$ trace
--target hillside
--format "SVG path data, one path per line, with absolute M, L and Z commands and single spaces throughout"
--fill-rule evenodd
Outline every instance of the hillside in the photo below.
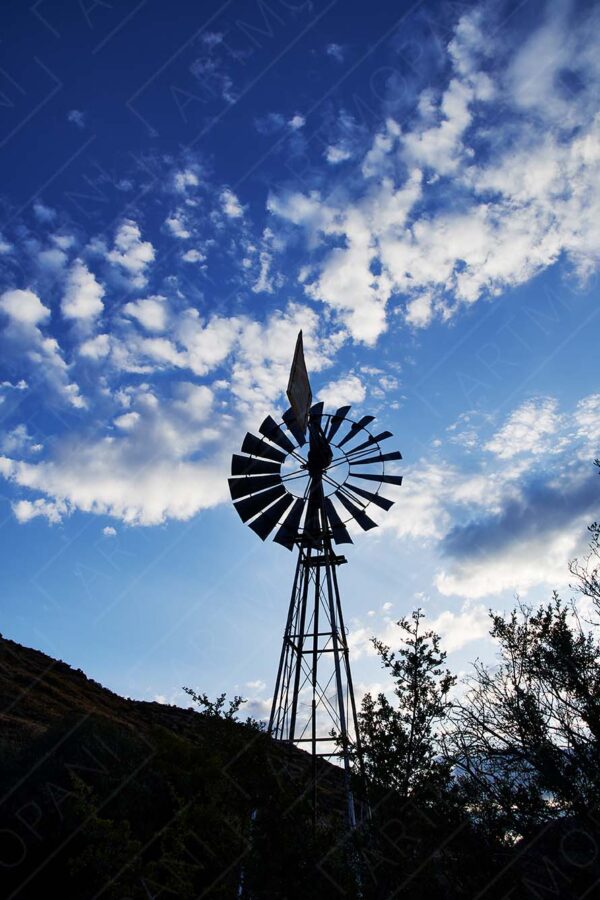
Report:
M 253 896 L 306 896 L 325 875 L 305 864 L 315 852 L 337 870 L 336 854 L 331 855 L 332 838 L 340 829 L 342 804 L 339 769 L 321 764 L 321 808 L 333 811 L 329 819 L 322 817 L 316 844 L 311 837 L 310 770 L 306 753 L 274 743 L 265 734 L 247 726 L 178 707 L 124 699 L 63 662 L 0 637 L 0 797 L 0 860 L 4 868 L 2 897 L 47 897 L 51 892 L 68 897 L 236 896 L 241 876 L 253 885 Z M 299 848 L 304 846 L 303 861 L 297 873 Z M 335 878 L 346 878 L 342 865 Z
M 156 726 L 161 726 L 177 734 L 197 738 L 205 720 L 195 710 L 122 698 L 85 675 L 80 669 L 74 669 L 64 662 L 0 636 L 0 747 L 3 752 L 12 753 L 58 724 L 68 714 L 79 714 L 83 716 L 99 716 L 130 729 L 138 729 L 144 733 Z

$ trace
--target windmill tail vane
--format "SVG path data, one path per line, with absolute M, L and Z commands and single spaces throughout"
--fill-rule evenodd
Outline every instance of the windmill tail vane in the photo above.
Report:
M 336 552 L 337 545 L 353 543 L 348 526 L 353 522 L 366 532 L 378 524 L 369 515 L 374 507 L 386 512 L 394 503 L 379 492 L 383 485 L 400 485 L 403 477 L 386 472 L 385 464 L 402 459 L 398 451 L 384 452 L 381 444 L 393 435 L 387 430 L 376 434 L 370 429 L 375 417 L 366 415 L 354 421 L 350 405 L 326 413 L 322 401 L 313 405 L 300 332 L 298 337 L 287 391 L 290 406 L 279 423 L 268 415 L 258 428 L 259 435 L 246 434 L 239 454 L 233 454 L 229 484 L 231 496 L 240 518 L 265 541 L 271 534 L 275 542 L 298 554 L 269 722 L 271 737 L 304 748 L 312 755 L 315 817 L 317 808 L 317 784 L 320 758 L 343 765 L 348 822 L 351 827 L 357 825 L 357 812 L 349 778 L 354 761 L 362 772 L 362 753 L 337 570 L 347 560 Z

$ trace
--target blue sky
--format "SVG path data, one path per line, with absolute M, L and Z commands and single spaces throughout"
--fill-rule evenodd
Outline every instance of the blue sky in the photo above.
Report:
M 185 0 L 67 4 L 45 0 L 29 6 L 4 3 L 0 116 L 3 181 L 0 212 L 0 484 L 3 558 L 2 633 L 66 660 L 122 694 L 186 703 L 180 686 L 243 692 L 258 715 L 268 708 L 291 584 L 293 557 L 277 545 L 263 545 L 231 509 L 226 480 L 231 453 L 267 413 L 281 413 L 296 333 L 303 328 L 313 391 L 333 409 L 345 402 L 394 432 L 405 482 L 379 527 L 349 546 L 341 580 L 358 689 L 382 683 L 368 640 L 374 634 L 394 642 L 394 621 L 420 604 L 443 637 L 454 669 L 463 671 L 474 656 L 494 658 L 487 632 L 487 609 L 509 609 L 516 593 L 533 602 L 569 585 L 568 561 L 585 547 L 586 525 L 597 517 L 600 482 L 592 464 L 600 449 L 600 395 L 597 391 L 600 216 L 599 14 L 593 3 L 369 4 L 288 0 L 196 4 Z

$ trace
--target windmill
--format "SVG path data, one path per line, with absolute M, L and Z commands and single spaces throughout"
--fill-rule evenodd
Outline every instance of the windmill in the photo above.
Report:
M 347 526 L 354 521 L 364 532 L 377 526 L 366 509 L 388 510 L 394 503 L 379 493 L 382 484 L 401 485 L 402 476 L 385 473 L 385 463 L 402 459 L 398 451 L 382 452 L 381 444 L 393 435 L 388 431 L 375 434 L 369 429 L 375 417 L 367 415 L 355 421 L 350 416 L 351 406 L 342 406 L 333 413 L 325 412 L 322 401 L 313 405 L 300 331 L 297 341 L 287 392 L 290 406 L 279 423 L 268 415 L 258 429 L 260 436 L 247 432 L 239 454 L 233 454 L 229 488 L 239 517 L 264 541 L 272 534 L 275 542 L 298 554 L 269 723 L 271 737 L 309 750 L 313 763 L 314 815 L 316 811 L 317 759 L 339 760 L 344 770 L 348 822 L 354 828 L 357 818 L 350 782 L 351 757 L 361 758 L 360 739 L 337 571 L 346 560 L 335 547 L 353 542 Z M 337 743 L 331 738 L 332 730 L 338 735 Z

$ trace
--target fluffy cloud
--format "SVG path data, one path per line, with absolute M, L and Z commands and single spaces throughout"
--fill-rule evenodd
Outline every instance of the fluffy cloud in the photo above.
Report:
M 44 334 L 40 327 L 50 318 L 50 311 L 35 293 L 29 290 L 17 290 L 5 291 L 0 297 L 0 309 L 8 318 L 8 323 L 3 332 L 3 337 L 7 345 L 7 352 L 17 357 L 20 366 L 26 360 L 32 365 L 37 373 L 72 406 L 82 409 L 86 404 L 80 393 L 78 386 L 69 379 L 68 368 L 57 340 Z
M 190 238 L 192 235 L 188 228 L 186 227 L 182 211 L 178 210 L 166 219 L 165 223 L 171 233 L 176 237 L 183 240 Z
M 97 360 L 105 358 L 110 353 L 110 336 L 107 334 L 100 334 L 85 341 L 80 345 L 79 350 L 80 355 L 90 359 Z
M 154 259 L 155 253 L 153 245 L 148 241 L 141 240 L 141 231 L 137 223 L 130 219 L 126 219 L 119 227 L 116 234 L 113 248 L 107 255 L 108 261 L 122 269 L 128 278 L 132 287 L 144 287 L 147 280 L 146 271 L 148 266 Z
M 347 160 L 351 157 L 351 152 L 345 147 L 337 145 L 330 145 L 326 148 L 325 155 L 327 162 L 333 165 L 336 165 Z
M 104 287 L 97 281 L 94 275 L 81 259 L 76 259 L 69 272 L 64 295 L 61 302 L 61 308 L 63 315 L 67 318 L 79 320 L 92 320 L 101 314 L 103 310 Z
M 548 439 L 555 434 L 559 423 L 556 400 L 550 398 L 541 400 L 532 400 L 525 403 L 510 415 L 505 425 L 484 445 L 485 449 L 493 453 L 501 459 L 507 459 L 522 453 L 532 453 L 537 454 L 551 452 Z
M 36 294 L 29 290 L 17 290 L 5 291 L 0 297 L 0 309 L 15 323 L 26 326 L 36 326 L 50 317 L 50 311 L 44 305 Z
M 25 523 L 30 521 L 35 518 L 40 517 L 47 519 L 48 523 L 55 524 L 59 523 L 67 512 L 67 505 L 63 502 L 58 502 L 48 501 L 39 497 L 36 501 L 22 500 L 12 503 L 12 510 L 18 522 Z
M 24 453 L 29 451 L 35 453 L 39 452 L 42 448 L 41 444 L 36 442 L 29 432 L 26 424 L 19 424 L 2 436 L 0 436 L 0 449 L 3 453 L 8 454 L 16 452 Z
M 146 331 L 159 332 L 164 331 L 167 325 L 168 311 L 168 307 L 165 296 L 160 295 L 153 295 L 153 296 L 127 303 L 123 309 L 125 315 L 133 318 L 141 324 Z
M 319 391 L 319 399 L 324 401 L 326 407 L 334 409 L 340 406 L 348 404 L 353 405 L 359 404 L 363 402 L 366 396 L 366 388 L 357 375 L 350 375 L 334 381 L 331 381 Z
M 19 501 L 13 508 L 21 523 L 41 514 L 54 521 L 73 509 L 112 516 L 130 524 L 152 525 L 162 523 L 166 518 L 187 519 L 203 508 L 213 506 L 226 498 L 226 461 L 217 444 L 217 434 L 208 419 L 212 406 L 212 394 L 207 387 L 184 383 L 174 388 L 171 400 L 163 405 L 149 389 L 141 389 L 132 396 L 133 409 L 121 418 L 119 434 L 108 434 L 96 441 L 85 444 L 74 438 L 65 439 L 52 457 L 36 463 L 0 457 L 0 473 L 15 484 L 47 496 L 31 501 Z M 197 459 L 200 450 L 202 459 Z
M 183 261 L 189 263 L 196 263 L 205 261 L 206 257 L 202 252 L 196 249 L 191 249 L 187 251 L 182 255 Z
M 173 177 L 173 183 L 176 192 L 183 194 L 187 192 L 189 188 L 193 188 L 199 186 L 199 180 L 197 172 L 194 169 L 188 168 L 182 170 L 176 171 Z
M 220 196 L 223 211 L 228 218 L 236 219 L 243 217 L 243 209 L 236 194 L 228 188 L 224 188 Z

